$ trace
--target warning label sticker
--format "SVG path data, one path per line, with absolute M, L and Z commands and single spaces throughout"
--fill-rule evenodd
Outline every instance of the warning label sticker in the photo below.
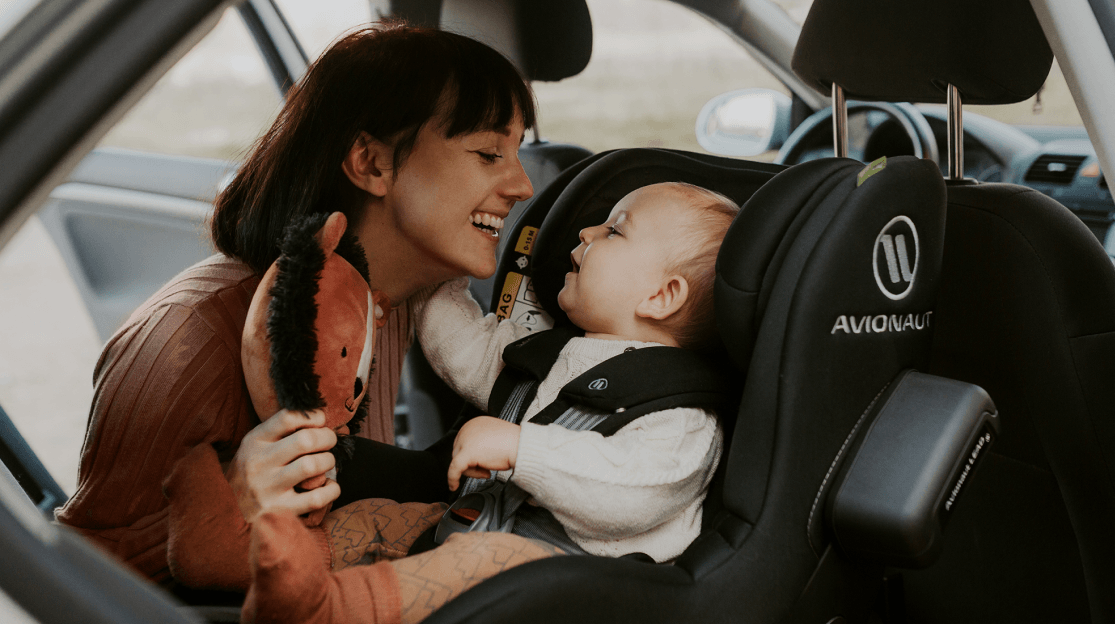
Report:
M 502 288 L 499 302 L 495 315 L 501 320 L 509 319 L 533 331 L 538 331 L 551 328 L 553 324 L 553 320 L 543 309 L 536 296 L 531 279 L 519 273 L 509 272 Z
M 527 255 L 531 255 L 538 228 L 528 226 L 523 228 L 514 249 L 517 252 Z

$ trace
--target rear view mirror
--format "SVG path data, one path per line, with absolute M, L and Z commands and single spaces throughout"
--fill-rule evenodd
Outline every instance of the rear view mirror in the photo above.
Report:
M 704 105 L 698 116 L 696 124 L 696 136 L 701 146 L 712 153 L 729 156 L 754 156 L 780 147 L 789 135 L 791 114 L 791 99 L 784 94 L 768 89 L 751 88 L 728 92 L 715 97 Z

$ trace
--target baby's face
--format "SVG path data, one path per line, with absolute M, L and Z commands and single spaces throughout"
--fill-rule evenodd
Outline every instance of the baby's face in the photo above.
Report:
M 676 253 L 679 235 L 689 225 L 686 218 L 691 210 L 680 194 L 671 188 L 654 185 L 633 191 L 616 204 L 605 223 L 580 231 L 581 244 L 571 252 L 572 270 L 566 274 L 565 284 L 558 296 L 559 305 L 576 325 L 588 332 L 624 336 L 624 328 L 635 321 L 635 310 L 639 303 L 659 289 L 667 276 L 668 262 Z

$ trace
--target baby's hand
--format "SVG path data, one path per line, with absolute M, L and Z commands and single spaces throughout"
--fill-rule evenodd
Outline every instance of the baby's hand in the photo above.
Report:
M 461 428 L 454 442 L 453 457 L 448 472 L 448 482 L 451 492 L 458 489 L 461 476 L 480 478 L 489 478 L 493 470 L 508 470 L 515 467 L 520 430 L 520 426 L 489 416 L 479 416 L 469 421 Z

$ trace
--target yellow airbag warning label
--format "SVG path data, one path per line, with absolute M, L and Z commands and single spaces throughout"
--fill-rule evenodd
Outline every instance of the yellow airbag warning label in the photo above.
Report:
M 499 320 L 504 320 L 510 317 L 519 288 L 524 276 L 514 272 L 509 272 L 507 276 L 502 289 L 496 314 Z
M 532 283 L 530 278 L 514 272 L 509 272 L 505 281 L 496 312 L 496 317 L 500 320 L 510 319 L 532 331 L 538 331 L 551 328 L 554 320 L 544 311 L 535 294 Z
M 532 250 L 538 229 L 533 227 L 524 227 L 521 233 L 514 249 L 517 252 L 528 255 L 532 254 Z

